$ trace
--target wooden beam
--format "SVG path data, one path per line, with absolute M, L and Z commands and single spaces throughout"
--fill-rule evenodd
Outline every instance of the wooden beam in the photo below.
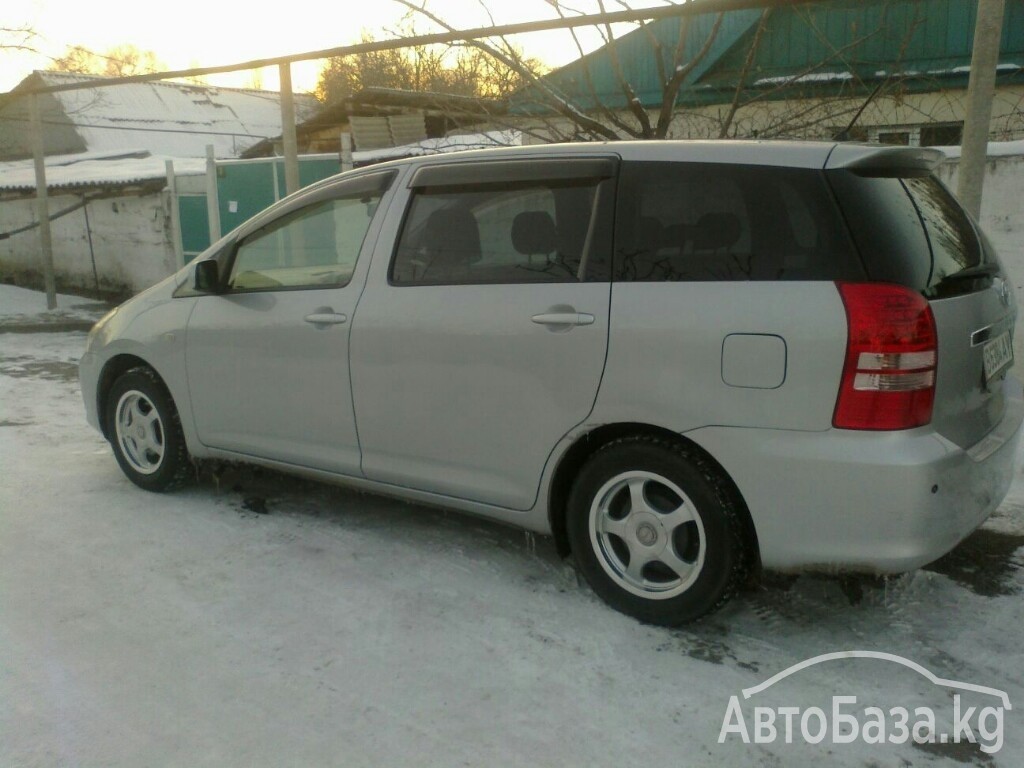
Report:
M 252 60 L 233 64 L 141 74 L 121 77 L 83 80 L 79 82 L 52 86 L 27 87 L 0 96 L 17 96 L 30 93 L 45 93 L 106 87 L 125 84 L 197 77 L 262 68 L 290 63 L 434 44 L 444 44 L 536 32 L 626 22 L 648 21 L 750 9 L 794 7 L 819 3 L 823 0 L 701 0 L 676 5 L 639 9 L 628 9 L 610 12 L 449 31 L 355 44 L 276 57 Z

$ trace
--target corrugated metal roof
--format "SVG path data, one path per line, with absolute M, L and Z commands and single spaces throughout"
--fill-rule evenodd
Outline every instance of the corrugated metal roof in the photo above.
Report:
M 778 87 L 791 81 L 803 91 L 870 90 L 879 79 L 898 76 L 912 91 L 967 84 L 977 0 L 832 0 L 819 3 L 773 8 L 752 64 L 744 79 L 744 87 L 770 89 L 777 98 L 793 98 L 793 90 Z M 730 99 L 740 80 L 761 10 L 741 10 L 724 13 L 722 25 L 706 57 L 688 75 L 678 97 L 679 105 L 721 102 Z M 648 24 L 614 41 L 623 72 L 645 107 L 659 107 L 663 96 L 662 69 L 669 75 L 683 20 L 668 18 Z M 547 75 L 543 80 L 585 110 L 599 103 L 615 108 L 626 107 L 625 98 L 607 46 Z M 1024 0 L 1007 0 L 1004 14 L 1000 78 L 1024 83 Z M 715 13 L 693 17 L 686 30 L 684 64 L 698 52 L 710 35 Z M 544 101 L 532 85 L 512 96 L 513 111 L 528 112 Z M 657 41 L 664 61 L 660 71 L 651 37 Z
M 155 82 L 127 84 L 102 88 L 58 92 L 53 95 L 60 105 L 62 114 L 43 119 L 66 122 L 81 136 L 88 151 L 114 150 L 127 146 L 146 148 L 150 153 L 178 157 L 203 157 L 207 144 L 213 144 L 218 157 L 233 157 L 261 139 L 281 134 L 280 100 L 277 92 L 221 88 L 184 83 Z M 47 86 L 90 80 L 96 77 L 69 73 L 39 71 L 34 74 Z M 317 104 L 312 96 L 296 95 L 297 120 L 303 120 L 313 114 Z

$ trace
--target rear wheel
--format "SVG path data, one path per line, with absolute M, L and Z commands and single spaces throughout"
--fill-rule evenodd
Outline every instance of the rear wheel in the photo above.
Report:
M 639 436 L 617 440 L 598 450 L 584 465 L 570 493 L 567 524 L 570 541 L 577 565 L 595 592 L 617 610 L 649 623 L 672 626 L 691 621 L 720 607 L 733 595 L 744 577 L 746 558 L 738 501 L 718 469 L 702 456 L 653 437 Z
M 181 484 L 187 475 L 188 456 L 178 414 L 169 394 L 159 377 L 149 368 L 137 367 L 126 372 L 115 381 L 107 397 L 106 415 L 108 436 L 121 469 L 132 482 L 146 490 L 157 491 L 169 490 Z

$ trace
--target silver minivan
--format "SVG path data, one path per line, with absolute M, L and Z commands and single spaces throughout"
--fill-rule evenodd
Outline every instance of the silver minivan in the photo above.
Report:
M 146 490 L 165 491 L 186 479 L 191 460 L 248 462 L 492 518 L 553 536 L 599 595 L 615 608 L 647 622 L 674 626 L 715 610 L 757 569 L 889 573 L 916 568 L 946 553 L 984 521 L 1004 497 L 1011 480 L 1024 409 L 1021 387 L 1009 374 L 1016 307 L 1012 291 L 990 242 L 931 172 L 942 156 L 931 150 L 812 142 L 625 142 L 502 149 L 397 161 L 342 174 L 292 195 L 238 228 L 176 274 L 121 306 L 93 328 L 79 374 L 89 422 L 104 434 L 127 478 Z

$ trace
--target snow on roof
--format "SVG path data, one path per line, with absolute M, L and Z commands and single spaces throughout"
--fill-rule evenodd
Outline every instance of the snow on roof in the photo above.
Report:
M 90 151 L 116 150 L 128 146 L 145 148 L 155 155 L 160 154 L 175 157 L 205 157 L 205 145 L 213 144 L 218 157 L 233 157 L 260 140 L 281 134 L 280 98 L 277 92 L 226 88 L 171 82 L 149 82 L 90 89 L 57 92 L 53 94 Z M 37 76 L 48 86 L 93 80 L 97 76 L 58 72 L 38 71 Z M 296 95 L 297 120 L 307 119 L 317 107 L 313 96 Z
M 430 155 L 451 152 L 507 146 L 522 146 L 522 133 L 514 130 L 506 130 L 472 134 L 454 135 L 441 138 L 430 138 L 414 143 L 393 147 L 353 152 L 353 162 L 357 164 L 376 162 L 408 157 Z
M 159 155 L 150 155 L 147 150 L 130 150 L 110 151 L 46 157 L 47 189 L 103 185 L 119 186 L 166 178 L 165 160 L 173 159 L 176 175 L 205 173 L 205 159 L 193 158 L 175 158 Z M 9 162 L 0 162 L 0 190 L 34 190 L 36 186 L 33 160 L 22 160 Z
M 764 77 L 759 79 L 754 82 L 754 86 L 777 84 L 793 84 L 813 82 L 828 82 L 849 80 L 853 79 L 853 74 L 848 71 L 841 71 L 837 72 L 817 72 L 805 73 L 795 77 L 788 75 L 780 76 Z

